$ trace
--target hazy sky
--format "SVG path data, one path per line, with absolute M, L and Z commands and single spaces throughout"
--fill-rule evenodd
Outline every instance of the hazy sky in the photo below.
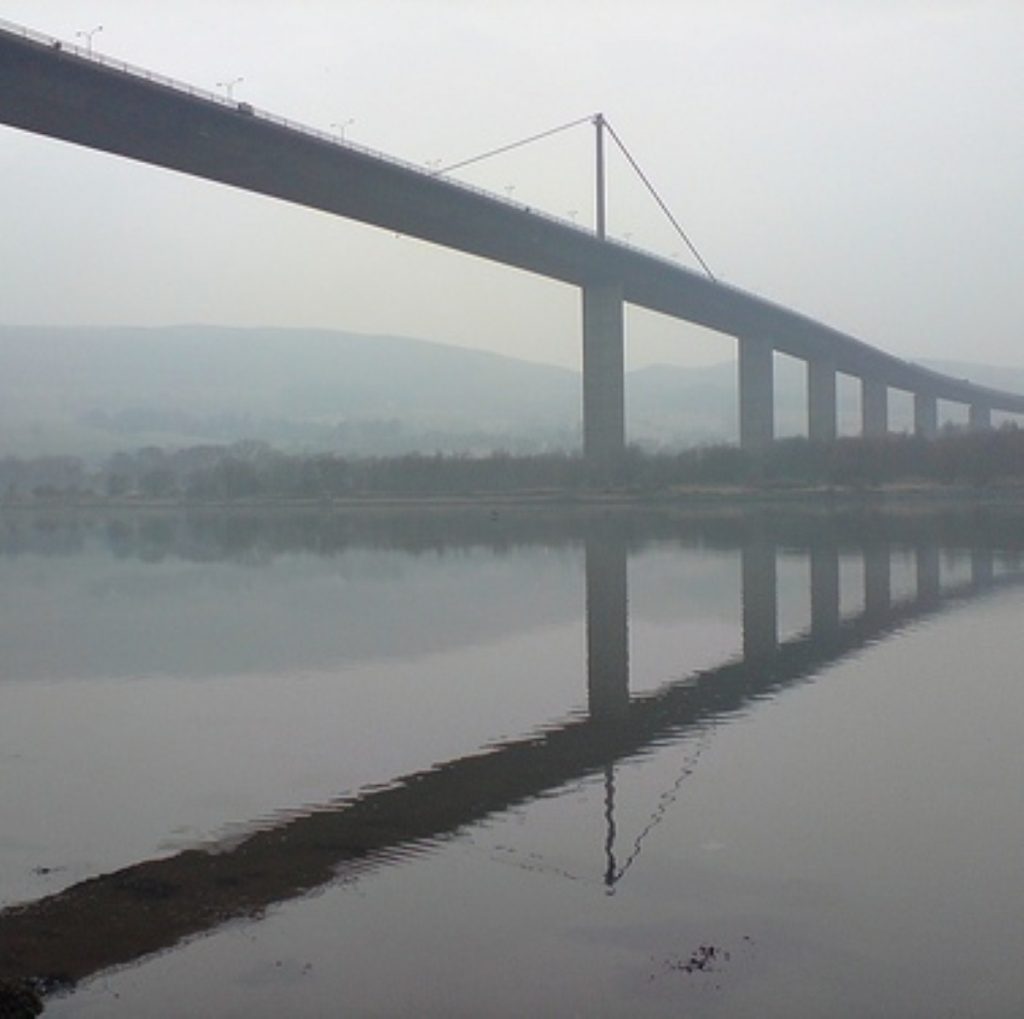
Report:
M 103 24 L 93 41 L 99 51 L 210 89 L 239 76 L 235 98 L 323 129 L 342 123 L 349 139 L 418 163 L 456 161 L 599 110 L 606 113 L 719 277 L 908 357 L 956 358 L 1023 365 L 1024 301 L 1020 251 L 1024 230 L 1024 2 L 1013 0 L 199 0 L 0 0 L 0 16 L 74 42 L 76 33 Z M 579 298 L 575 290 L 369 227 L 0 127 L 0 323 L 283 325 L 403 334 L 572 366 L 579 364 Z M 592 221 L 592 128 L 585 126 L 466 171 L 463 178 L 557 214 Z M 629 363 L 703 363 L 733 356 L 732 341 L 645 313 L 629 313 Z M 665 255 L 684 250 L 622 161 L 611 153 L 609 231 Z

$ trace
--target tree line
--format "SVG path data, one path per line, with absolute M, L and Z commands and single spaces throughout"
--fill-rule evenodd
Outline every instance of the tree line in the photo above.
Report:
M 95 467 L 69 456 L 0 459 L 0 497 L 4 502 L 106 500 L 173 500 L 206 503 L 259 499 L 318 500 L 374 496 L 411 496 L 478 495 L 557 491 L 572 492 L 612 487 L 653 494 L 687 486 L 818 486 L 867 487 L 911 481 L 975 485 L 1024 480 L 1024 431 L 1012 425 L 983 433 L 949 430 L 933 440 L 904 435 L 870 438 L 845 438 L 823 445 L 800 438 L 779 440 L 761 454 L 753 455 L 733 445 L 708 445 L 677 452 L 650 452 L 631 446 L 613 470 L 594 470 L 579 454 L 555 453 L 527 455 L 493 452 L 485 455 L 416 453 L 390 457 L 351 457 L 336 453 L 285 453 L 257 440 L 170 450 L 154 447 L 116 453 Z

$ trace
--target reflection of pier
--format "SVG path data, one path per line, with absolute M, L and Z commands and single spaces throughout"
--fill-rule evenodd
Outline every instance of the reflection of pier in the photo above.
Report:
M 586 548 L 588 680 L 588 709 L 593 720 L 620 716 L 629 706 L 627 545 L 608 531 L 588 537 Z M 760 528 L 748 536 L 741 550 L 741 614 L 743 661 L 748 665 L 771 664 L 778 653 L 777 545 Z M 828 641 L 836 636 L 843 625 L 840 598 L 840 547 L 835 540 L 816 539 L 809 547 L 811 617 L 808 636 Z M 891 588 L 891 548 L 884 540 L 872 540 L 862 545 L 864 623 L 876 622 L 884 632 L 893 616 Z M 939 546 L 919 545 L 915 548 L 916 590 L 911 603 L 923 612 L 943 599 Z M 986 588 L 994 582 L 994 558 L 991 548 L 976 547 L 970 551 L 971 577 L 968 588 L 955 588 L 957 596 Z
M 588 669 L 588 709 L 592 719 L 613 719 L 622 717 L 629 707 L 628 597 L 627 588 L 627 549 L 625 541 L 617 539 L 614 531 L 606 529 L 601 533 L 588 535 L 585 548 L 587 655 Z
M 76 981 L 113 966 L 126 964 L 234 919 L 254 916 L 273 904 L 304 895 L 348 872 L 386 862 L 586 775 L 608 775 L 612 765 L 656 743 L 675 739 L 695 726 L 741 711 L 756 699 L 796 683 L 909 622 L 996 585 L 1021 582 L 1019 574 L 995 578 L 991 552 L 977 549 L 971 556 L 971 580 L 943 590 L 938 546 L 923 544 L 916 549 L 916 595 L 901 602 L 890 597 L 889 545 L 875 541 L 864 544 L 864 612 L 844 619 L 840 610 L 840 548 L 833 542 L 809 537 L 812 608 L 809 628 L 796 638 L 779 642 L 776 589 L 776 537 L 763 530 L 747 533 L 742 552 L 743 656 L 671 683 L 653 694 L 629 698 L 627 542 L 613 527 L 592 529 L 586 544 L 588 683 L 590 713 L 529 737 L 498 745 L 400 779 L 389 785 L 257 831 L 231 846 L 191 850 L 86 880 L 58 894 L 0 912 L 0 977 L 63 976 Z

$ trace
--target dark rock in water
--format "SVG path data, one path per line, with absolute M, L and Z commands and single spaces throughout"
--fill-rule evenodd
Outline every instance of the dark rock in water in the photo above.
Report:
M 689 958 L 685 960 L 680 958 L 668 961 L 671 968 L 687 973 L 704 972 L 714 972 L 719 964 L 724 961 L 728 962 L 731 954 L 720 947 L 710 944 L 702 944 L 690 954 Z
M 0 1019 L 30 1019 L 41 1014 L 43 1010 L 43 1004 L 39 995 L 28 983 L 0 980 Z

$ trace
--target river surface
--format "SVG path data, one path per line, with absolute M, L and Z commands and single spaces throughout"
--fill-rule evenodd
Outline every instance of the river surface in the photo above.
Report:
M 0 976 L 48 978 L 47 1017 L 245 1016 L 1004 1016 L 1024 1014 L 1024 697 L 1021 656 L 1024 609 L 1024 515 L 1011 511 L 704 514 L 500 509 L 438 512 L 8 514 L 0 523 Z

